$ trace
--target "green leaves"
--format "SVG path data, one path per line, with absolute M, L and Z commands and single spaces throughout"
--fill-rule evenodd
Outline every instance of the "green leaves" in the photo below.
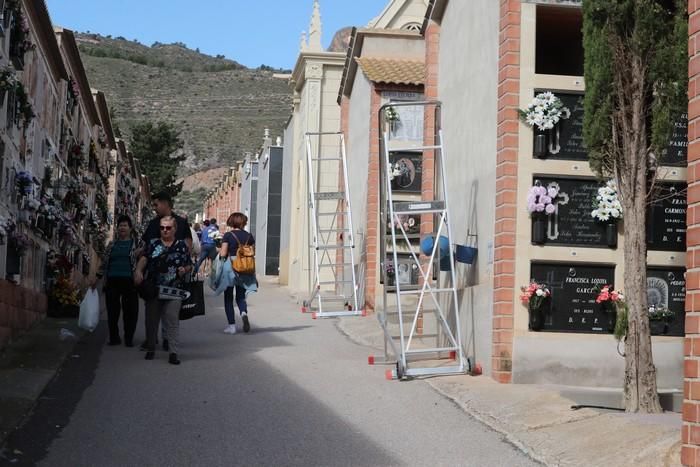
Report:
M 672 133 L 674 122 L 687 108 L 687 23 L 686 6 L 684 0 L 585 0 L 583 4 L 585 61 L 584 70 L 586 84 L 584 130 L 584 140 L 588 148 L 591 168 L 600 176 L 609 175 L 620 162 L 619 141 L 624 130 L 621 126 L 613 128 L 613 118 L 617 112 L 629 112 L 622 100 L 631 93 L 630 84 L 635 80 L 642 82 L 645 114 L 637 117 L 646 120 L 648 146 L 658 158 L 668 143 Z M 637 58 L 643 69 L 638 77 L 631 66 Z M 613 154 L 617 146 L 619 153 Z
M 179 137 L 179 133 L 172 124 L 164 122 L 155 123 L 147 121 L 134 124 L 131 128 L 131 135 L 129 145 L 134 157 L 139 160 L 142 169 L 149 179 L 152 193 L 164 191 L 175 197 L 182 190 L 182 182 L 176 183 L 177 173 L 180 163 L 184 161 L 186 157 L 181 151 L 183 144 Z

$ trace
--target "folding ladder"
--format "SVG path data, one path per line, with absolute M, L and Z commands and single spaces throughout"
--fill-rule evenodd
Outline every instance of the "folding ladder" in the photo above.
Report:
M 360 315 L 365 315 L 358 302 L 358 290 L 353 250 L 355 246 L 344 137 L 342 133 L 319 133 L 307 132 L 305 138 L 307 165 L 308 208 L 311 275 L 310 282 L 311 286 L 310 298 L 302 303 L 302 312 L 313 312 L 312 318 Z
M 382 187 L 380 205 L 381 233 L 380 246 L 383 283 L 383 308 L 376 313 L 384 333 L 385 363 L 393 363 L 392 356 L 396 360 L 395 369 L 387 371 L 387 379 L 402 379 L 421 376 L 460 374 L 468 372 L 470 363 L 464 356 L 454 257 L 454 244 L 449 218 L 448 189 L 440 111 L 442 103 L 435 101 L 393 102 L 380 107 L 379 120 L 381 143 L 380 178 Z M 405 173 L 407 164 L 416 173 L 411 157 L 422 166 L 432 153 L 434 171 L 423 170 L 423 178 L 434 174 L 432 194 L 426 195 L 421 186 L 408 194 L 401 190 L 402 181 L 397 179 L 395 188 L 391 181 Z M 399 116 L 404 107 L 414 107 L 404 112 L 422 112 L 422 117 L 412 122 L 415 127 L 423 126 L 424 133 L 410 141 L 395 134 L 394 128 L 397 123 L 402 123 Z M 426 237 L 433 237 L 433 248 L 422 257 L 419 249 Z M 399 267 L 414 272 L 417 280 L 407 282 L 399 277 Z M 416 222 L 420 225 L 432 225 L 432 233 L 415 233 Z M 440 280 L 437 264 L 443 270 L 449 269 L 448 277 Z M 422 123 L 434 117 L 434 133 L 425 131 L 432 126 Z M 407 234 L 406 225 L 414 225 L 412 235 Z M 444 258 L 445 241 L 440 237 L 446 237 L 448 252 Z M 399 263 L 399 249 L 403 260 Z M 394 283 L 388 282 L 391 274 Z M 427 320 L 430 315 L 435 321 Z M 443 254 L 440 258 L 441 243 Z

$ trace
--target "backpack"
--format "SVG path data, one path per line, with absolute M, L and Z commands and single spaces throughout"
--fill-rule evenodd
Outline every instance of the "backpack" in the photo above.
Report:
M 238 247 L 236 252 L 236 256 L 231 259 L 233 270 L 240 274 L 255 275 L 255 249 L 254 245 L 242 244 L 233 232 L 231 233 L 238 243 Z

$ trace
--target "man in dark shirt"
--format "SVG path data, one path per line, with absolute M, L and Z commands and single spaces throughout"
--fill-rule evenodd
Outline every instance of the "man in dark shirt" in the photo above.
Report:
M 176 219 L 177 225 L 175 236 L 175 240 L 184 240 L 190 250 L 192 247 L 192 238 L 190 229 L 186 219 L 173 213 L 173 201 L 171 196 L 165 192 L 159 192 L 152 197 L 153 207 L 157 215 L 149 223 L 141 239 L 145 248 L 152 240 L 160 238 L 160 218 L 167 216 L 172 216 Z

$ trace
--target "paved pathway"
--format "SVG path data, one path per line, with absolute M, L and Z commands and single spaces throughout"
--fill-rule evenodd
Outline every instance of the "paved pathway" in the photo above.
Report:
M 105 336 L 104 325 L 68 362 L 58 378 L 49 387 L 32 420 L 10 440 L 21 462 L 38 462 L 44 466 L 171 466 L 292 465 L 315 466 L 349 465 L 366 466 L 403 465 L 527 466 L 535 464 L 520 452 L 421 381 L 401 382 L 384 380 L 384 368 L 366 365 L 367 349 L 351 342 L 336 329 L 334 320 L 313 320 L 290 301 L 283 289 L 263 283 L 262 292 L 250 298 L 251 333 L 232 336 L 221 333 L 226 324 L 221 297 L 208 297 L 207 316 L 182 323 L 182 366 L 169 366 L 165 352 L 159 352 L 153 362 L 143 361 L 143 352 L 123 347 L 101 347 Z

